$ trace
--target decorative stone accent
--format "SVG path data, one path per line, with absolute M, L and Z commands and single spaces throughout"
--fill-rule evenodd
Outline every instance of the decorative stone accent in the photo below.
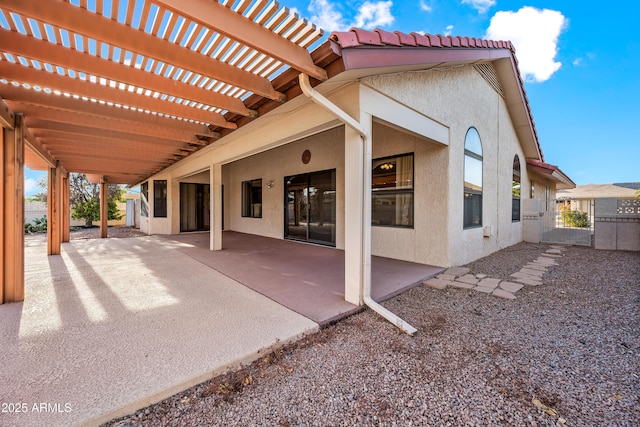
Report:
M 520 273 L 522 273 L 527 274 L 531 276 L 542 277 L 542 276 L 544 273 L 544 271 L 537 270 L 529 268 L 522 268 L 521 270 L 520 268 Z
M 466 276 L 459 277 L 455 280 L 459 282 L 460 282 L 474 285 L 478 283 L 479 281 L 475 276 L 471 275 L 464 275 Z
M 512 293 L 507 291 L 503 289 L 495 289 L 492 294 L 493 295 L 497 297 L 498 297 L 511 300 L 516 299 L 516 296 Z
M 515 280 L 521 283 L 531 286 L 539 286 L 543 284 L 541 281 L 527 279 L 525 278 L 515 278 Z
M 542 265 L 533 263 L 527 263 L 524 268 L 532 269 L 537 270 L 544 272 L 548 271 L 547 270 L 547 266 Z
M 422 284 L 437 289 L 445 289 L 451 282 L 436 278 L 432 278 L 422 282 Z
M 448 269 L 443 273 L 433 278 L 423 281 L 422 284 L 437 289 L 444 289 L 448 287 L 460 289 L 472 289 L 476 291 L 488 294 L 501 298 L 511 300 L 516 299 L 515 293 L 522 289 L 525 285 L 532 286 L 539 286 L 543 284 L 542 277 L 549 267 L 557 266 L 556 258 L 561 258 L 565 248 L 561 246 L 551 246 L 545 253 L 541 253 L 537 259 L 528 263 L 517 272 L 510 275 L 513 281 L 502 281 L 499 279 L 488 277 L 488 275 L 480 273 L 475 275 L 471 273 L 469 268 L 463 267 L 452 267 Z
M 551 253 L 543 253 L 542 252 L 541 257 L 556 258 L 560 258 L 564 255 L 558 255 Z
M 473 285 L 457 281 L 454 281 L 447 285 L 450 287 L 460 289 L 472 289 L 476 286 L 474 285 Z
M 500 282 L 500 280 L 499 279 L 489 278 L 484 278 L 486 279 L 482 279 L 478 284 L 478 287 L 485 287 L 493 289 L 497 288 Z
M 514 293 L 518 291 L 524 287 L 524 285 L 522 284 L 506 281 L 502 281 L 499 286 L 501 288 L 506 291 L 513 293 Z
M 464 275 L 470 272 L 470 269 L 465 267 L 452 267 L 448 269 L 442 274 L 457 276 L 456 277 Z

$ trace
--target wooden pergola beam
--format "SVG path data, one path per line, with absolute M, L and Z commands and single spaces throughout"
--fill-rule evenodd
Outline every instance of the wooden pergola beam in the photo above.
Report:
M 54 122 L 30 116 L 26 119 L 26 123 L 34 134 L 38 134 L 39 130 L 54 131 L 87 136 L 91 137 L 95 136 L 100 137 L 119 140 L 140 141 L 155 143 L 155 145 L 163 145 L 180 146 L 184 144 L 198 144 L 202 142 L 192 134 L 189 138 L 176 139 L 169 137 L 162 137 L 158 135 L 152 136 L 145 134 L 133 133 L 128 130 L 122 130 L 117 127 L 113 128 L 107 128 L 105 124 L 96 127 L 92 126 L 90 122 L 86 122 L 82 124 L 76 124 L 61 122 Z
M 102 134 L 99 130 L 92 129 L 87 127 L 61 128 L 54 129 L 52 128 L 40 128 L 32 127 L 31 131 L 47 146 L 46 138 L 66 139 L 83 143 L 90 143 L 92 139 L 94 142 L 107 143 L 111 141 L 127 141 L 131 143 L 144 143 L 151 149 L 155 146 L 167 146 L 176 148 L 182 148 L 188 143 L 183 142 L 145 136 L 134 136 L 116 131 Z M 193 141 L 188 144 L 195 144 L 205 145 L 203 141 Z
M 284 100 L 283 94 L 276 91 L 267 79 L 191 50 L 125 25 L 78 7 L 71 7 L 60 0 L 3 0 L 3 8 L 53 25 L 107 44 L 129 50 L 168 64 L 180 64 L 184 68 L 196 73 L 210 77 L 250 91 L 275 100 Z
M 177 80 L 94 56 L 45 41 L 30 37 L 11 31 L 1 30 L 0 35 L 0 44 L 4 51 L 17 55 L 28 55 L 29 59 L 36 60 L 87 74 L 110 79 L 114 81 L 142 88 L 215 107 L 242 115 L 256 117 L 257 113 L 253 110 L 249 110 L 240 99 L 209 90 Z
M 219 138 L 220 134 L 210 130 L 205 125 L 142 112 L 129 109 L 116 107 L 66 96 L 47 93 L 6 84 L 2 89 L 2 94 L 8 102 L 19 102 L 23 104 L 30 104 L 38 108 L 50 108 L 68 112 L 92 115 L 102 118 L 124 121 L 131 125 L 146 126 L 151 126 L 172 131 L 189 132 L 201 136 Z
M 163 101 L 154 97 L 136 93 L 78 79 L 72 79 L 58 74 L 10 63 L 6 61 L 0 61 L 0 75 L 6 79 L 56 91 L 99 100 L 165 114 L 165 115 L 186 118 L 230 129 L 236 129 L 235 123 L 228 122 L 221 114 L 192 107 L 179 103 Z
M 191 132 L 162 127 L 155 126 L 137 122 L 114 119 L 109 117 L 99 116 L 72 111 L 68 111 L 51 108 L 46 108 L 20 102 L 8 101 L 8 104 L 16 111 L 22 112 L 25 116 L 28 123 L 42 123 L 45 127 L 49 127 L 49 122 L 52 126 L 56 123 L 63 123 L 71 125 L 86 126 L 98 129 L 117 131 L 134 135 L 146 136 L 185 142 L 197 141 L 196 135 Z
M 307 50 L 282 37 L 261 25 L 233 11 L 220 3 L 207 0 L 155 0 L 155 2 L 205 27 L 211 28 L 228 37 L 279 60 L 301 72 L 323 81 L 327 79 L 327 75 L 324 69 L 315 65 Z

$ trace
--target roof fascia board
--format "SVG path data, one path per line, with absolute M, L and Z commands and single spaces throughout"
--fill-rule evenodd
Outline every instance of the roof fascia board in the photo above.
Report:
M 507 49 L 450 48 L 430 48 L 405 46 L 401 47 L 389 47 L 361 46 L 357 48 L 341 49 L 341 53 L 345 70 L 376 68 L 388 67 L 401 65 L 406 67 L 444 63 L 467 62 L 473 62 L 511 57 L 511 52 Z

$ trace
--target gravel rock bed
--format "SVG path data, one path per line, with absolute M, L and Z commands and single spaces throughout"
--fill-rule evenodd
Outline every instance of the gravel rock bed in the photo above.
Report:
M 368 309 L 284 348 L 271 352 L 245 368 L 217 377 L 131 415 L 105 424 L 111 426 L 196 426 L 200 425 L 279 426 L 486 426 L 637 426 L 640 415 L 640 340 L 638 316 L 640 307 L 640 253 L 605 251 L 569 246 L 557 265 L 544 274 L 544 285 L 518 290 L 516 300 L 505 300 L 474 291 L 453 289 L 437 290 L 421 285 L 383 304 L 420 330 L 411 338 Z M 546 250 L 549 246 L 521 243 L 468 265 L 473 271 L 504 279 Z

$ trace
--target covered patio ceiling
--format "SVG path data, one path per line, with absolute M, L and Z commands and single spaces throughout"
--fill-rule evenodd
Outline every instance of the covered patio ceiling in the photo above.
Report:
M 302 72 L 320 81 L 327 80 L 326 64 L 337 58 L 329 49 L 317 49 L 313 58 L 309 51 L 323 35 L 321 30 L 270 0 L 37 0 L 3 0 L 0 5 L 0 108 L 4 122 L 12 126 L 11 114 L 24 114 L 26 144 L 25 164 L 34 170 L 58 166 L 67 171 L 86 173 L 92 180 L 133 185 L 206 146 L 298 94 L 295 78 Z

